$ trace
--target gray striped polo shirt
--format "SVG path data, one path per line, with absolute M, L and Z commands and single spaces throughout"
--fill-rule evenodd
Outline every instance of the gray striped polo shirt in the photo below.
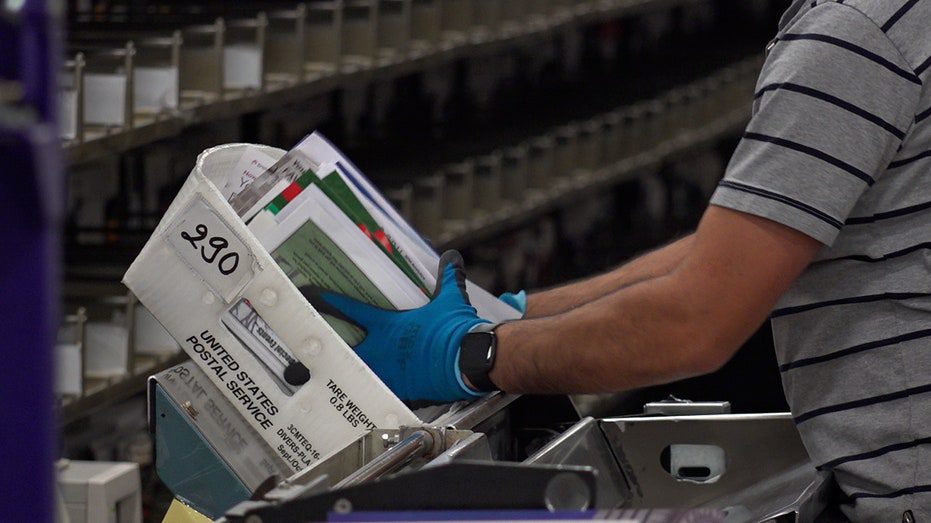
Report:
M 904 511 L 911 510 L 917 522 L 931 522 L 931 87 L 931 0 L 796 0 L 784 16 L 756 87 L 753 117 L 712 200 L 713 204 L 768 218 L 805 233 L 825 244 L 812 264 L 779 301 L 771 317 L 783 386 L 798 428 L 814 463 L 822 470 L 832 470 L 845 496 L 841 508 L 853 521 L 902 521 Z

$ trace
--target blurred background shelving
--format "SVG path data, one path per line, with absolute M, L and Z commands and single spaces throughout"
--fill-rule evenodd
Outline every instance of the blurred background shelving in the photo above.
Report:
M 694 228 L 749 117 L 755 83 L 765 47 L 787 2 L 778 0 L 450 0 L 208 1 L 68 0 L 65 12 L 66 35 L 57 98 L 67 176 L 64 255 L 56 387 L 63 457 L 135 460 L 148 467 L 152 455 L 142 408 L 146 376 L 184 360 L 177 345 L 121 285 L 120 278 L 148 238 L 203 149 L 226 142 L 262 143 L 286 149 L 317 128 L 344 150 L 436 247 L 464 250 L 470 277 L 493 291 L 542 288 L 604 270 Z M 643 392 L 645 398 L 674 393 L 696 399 L 729 399 L 737 412 L 785 409 L 778 381 L 767 331 L 761 330 L 727 367 L 714 375 Z M 152 486 L 144 506 L 158 507 L 165 494 Z M 16 89 L 0 85 L 2 97 Z

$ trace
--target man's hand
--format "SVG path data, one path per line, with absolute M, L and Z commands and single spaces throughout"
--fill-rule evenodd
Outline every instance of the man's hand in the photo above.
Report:
M 406 311 L 390 311 L 375 307 L 335 293 L 323 292 L 319 296 L 336 311 L 320 311 L 343 317 L 367 331 L 366 338 L 355 348 L 356 352 L 395 394 L 403 400 L 426 400 L 447 402 L 479 396 L 462 382 L 458 362 L 461 339 L 476 325 L 487 322 L 479 318 L 466 293 L 462 257 L 457 251 L 447 251 L 441 258 L 434 297 L 426 306 Z

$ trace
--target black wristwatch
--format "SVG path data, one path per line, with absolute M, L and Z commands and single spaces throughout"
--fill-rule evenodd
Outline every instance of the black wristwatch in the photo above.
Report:
M 499 324 L 483 324 L 478 326 L 471 332 L 464 336 L 460 345 L 459 363 L 460 371 L 468 380 L 473 388 L 480 392 L 488 392 L 498 390 L 497 386 L 490 380 L 489 374 L 495 363 L 497 347 L 495 331 Z

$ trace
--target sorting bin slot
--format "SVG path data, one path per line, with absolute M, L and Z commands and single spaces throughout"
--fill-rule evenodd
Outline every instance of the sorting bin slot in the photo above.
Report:
M 414 183 L 413 204 L 413 219 L 415 228 L 428 238 L 437 237 L 442 233 L 443 211 L 443 203 L 445 188 L 445 177 L 440 173 L 439 173 L 417 179 Z
M 378 47 L 377 29 L 378 29 L 379 4 L 378 0 L 347 0 L 343 7 L 342 48 L 343 67 L 360 68 L 367 68 L 372 66 Z
M 183 32 L 185 44 L 182 49 L 181 56 L 181 79 L 182 99 L 195 103 L 204 103 L 221 99 L 223 94 L 225 21 L 221 18 L 217 18 L 212 24 L 187 27 Z
M 465 42 L 468 38 L 473 25 L 474 9 L 474 0 L 445 0 L 442 9 L 442 16 L 443 38 L 457 44 Z
M 264 89 L 265 74 L 264 57 L 265 38 L 267 23 L 266 13 L 260 13 L 252 18 L 232 20 L 227 24 L 223 52 L 223 89 L 231 90 L 259 91 Z
M 90 130 L 98 134 L 108 134 L 116 130 L 128 129 L 133 126 L 133 61 L 135 53 L 134 44 L 127 42 L 121 47 L 111 47 L 105 44 L 93 46 L 83 45 L 69 50 L 73 52 L 84 51 L 84 62 L 81 89 L 83 95 L 81 101 L 85 131 Z
M 474 0 L 474 23 L 478 30 L 489 35 L 496 33 L 500 27 L 503 4 L 507 1 L 497 0 Z
M 502 160 L 500 153 L 493 153 L 488 155 L 480 157 L 476 162 L 475 173 L 475 192 L 474 196 L 476 207 L 484 211 L 490 212 L 495 211 L 501 208 L 502 198 L 501 168 Z
M 335 74 L 340 69 L 341 59 L 341 25 L 342 11 L 336 2 L 316 2 L 307 5 L 306 13 L 305 44 L 305 72 L 309 79 Z
M 411 9 L 411 30 L 412 44 L 419 50 L 426 51 L 439 44 L 443 26 L 442 15 L 442 6 L 438 0 L 412 0 Z
M 379 4 L 379 11 L 377 32 L 379 57 L 390 60 L 396 60 L 404 57 L 407 53 L 411 37 L 411 0 L 381 0 Z
M 290 84 L 299 82 L 303 77 L 303 71 L 305 59 L 305 36 L 306 8 L 303 3 L 293 9 L 268 12 L 267 21 L 268 25 L 266 29 L 264 63 L 268 82 Z
M 466 161 L 449 166 L 445 171 L 444 217 L 448 219 L 459 220 L 464 220 L 472 216 L 476 199 L 475 176 L 475 163 L 471 161 Z
M 522 198 L 527 187 L 527 182 L 529 166 L 528 161 L 528 148 L 526 144 L 521 144 L 516 146 L 507 148 L 503 151 L 502 160 L 502 197 L 512 201 L 518 201 Z

